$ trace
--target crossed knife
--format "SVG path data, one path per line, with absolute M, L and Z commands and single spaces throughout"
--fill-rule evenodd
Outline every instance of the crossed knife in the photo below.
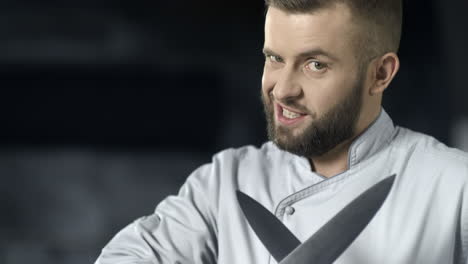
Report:
M 288 229 L 279 219 L 255 200 L 240 191 L 236 191 L 239 204 L 248 222 L 256 234 L 273 257 L 280 264 L 331 264 L 343 253 L 367 225 L 377 212 L 385 200 L 394 182 L 395 175 L 392 175 L 379 182 L 361 194 L 347 205 L 313 235 L 302 244 Z

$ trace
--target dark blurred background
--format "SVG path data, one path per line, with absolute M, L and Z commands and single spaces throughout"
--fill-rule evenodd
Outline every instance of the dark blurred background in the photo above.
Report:
M 159 201 L 169 194 L 174 194 L 190 173 L 199 166 L 210 161 L 211 156 L 222 149 L 250 144 L 259 146 L 266 140 L 265 123 L 259 96 L 263 59 L 262 55 L 264 10 L 262 1 L 197 1 L 101 0 L 61 1 L 3 0 L 0 4 L 0 77 L 2 86 L 0 100 L 0 171 L 2 179 L 0 186 L 0 263 L 72 264 L 93 262 L 102 248 L 116 232 L 138 217 L 151 213 Z M 449 145 L 468 150 L 468 90 L 465 82 L 468 57 L 467 17 L 468 1 L 432 1 L 414 0 L 406 1 L 403 39 L 400 54 L 402 67 L 392 86 L 387 90 L 384 105 L 397 124 L 430 134 Z

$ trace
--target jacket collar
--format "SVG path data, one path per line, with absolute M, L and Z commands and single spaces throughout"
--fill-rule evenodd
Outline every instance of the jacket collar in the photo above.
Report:
M 351 145 L 349 150 L 348 159 L 348 168 L 351 168 L 362 161 L 368 159 L 389 144 L 393 137 L 395 131 L 395 127 L 391 119 L 384 109 L 382 108 L 380 113 L 376 120 L 358 137 L 354 141 Z

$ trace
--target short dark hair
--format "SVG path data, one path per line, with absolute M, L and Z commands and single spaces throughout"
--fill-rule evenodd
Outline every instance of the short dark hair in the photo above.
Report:
M 361 32 L 356 42 L 360 58 L 363 62 L 384 54 L 388 52 L 398 52 L 401 37 L 402 17 L 402 0 L 265 0 L 265 6 L 277 8 L 288 13 L 312 13 L 319 10 L 332 7 L 338 4 L 343 4 L 350 8 L 353 17 L 364 26 Z

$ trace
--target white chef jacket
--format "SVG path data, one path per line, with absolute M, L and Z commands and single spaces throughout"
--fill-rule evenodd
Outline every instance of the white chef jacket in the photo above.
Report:
M 212 162 L 201 166 L 190 175 L 177 196 L 169 196 L 159 204 L 153 214 L 139 219 L 123 229 L 104 248 L 95 264 L 203 263 L 244 264 L 271 264 L 276 263 L 247 222 L 238 204 L 235 191 L 240 190 L 253 198 L 273 213 L 303 242 L 312 235 L 338 212 L 360 194 L 386 177 L 396 174 L 394 184 L 385 202 L 370 223 L 339 258 L 333 263 L 342 264 L 423 264 L 467 263 L 468 241 L 468 155 L 456 149 L 449 148 L 432 137 L 400 127 L 395 127 L 384 109 L 367 130 L 352 143 L 349 152 L 348 170 L 330 178 L 326 178 L 313 172 L 307 159 L 278 149 L 271 141 L 258 148 L 251 146 L 224 150 L 213 156 Z

